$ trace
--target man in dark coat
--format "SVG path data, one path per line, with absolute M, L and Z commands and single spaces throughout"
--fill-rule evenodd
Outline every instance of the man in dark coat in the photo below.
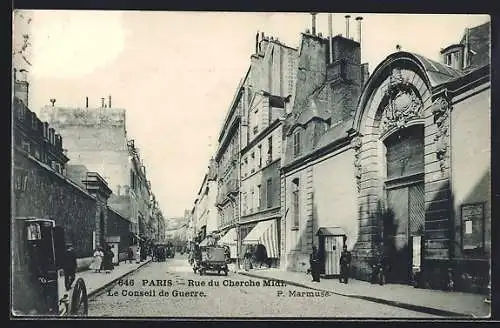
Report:
M 351 262 L 351 253 L 347 250 L 347 246 L 345 245 L 344 244 L 340 259 L 340 282 L 348 283 L 349 273 Z
M 132 263 L 134 256 L 134 252 L 131 246 L 130 248 L 129 246 L 128 251 L 128 257 L 129 263 Z
M 72 246 L 73 245 L 68 244 L 67 247 L 65 257 L 64 266 L 63 268 L 65 276 L 65 284 L 66 290 L 70 290 L 75 278 L 76 271 L 77 267 L 77 261 L 76 254 Z
M 316 282 L 320 282 L 320 259 L 318 251 L 316 246 L 312 246 L 312 252 L 310 255 L 310 265 L 311 273 L 313 280 L 311 281 Z

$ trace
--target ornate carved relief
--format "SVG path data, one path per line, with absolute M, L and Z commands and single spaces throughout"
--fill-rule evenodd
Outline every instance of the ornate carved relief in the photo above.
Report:
M 450 105 L 448 101 L 445 97 L 439 97 L 434 101 L 432 110 L 435 123 L 437 127 L 437 132 L 434 138 L 436 142 L 436 156 L 440 164 L 440 167 L 443 172 L 445 171 L 447 164 L 448 137 L 449 129 L 449 124 L 448 120 L 449 110 Z
M 417 119 L 422 117 L 423 103 L 421 99 L 413 89 L 411 83 L 401 75 L 400 69 L 394 69 L 389 81 L 385 94 L 388 99 L 387 104 L 383 109 L 380 126 L 380 133 L 382 134 L 391 129 L 405 127 L 408 122 L 413 119 Z
M 361 136 L 357 136 L 352 139 L 351 143 L 354 150 L 354 170 L 357 187 L 358 192 L 360 192 L 361 188 L 362 167 L 361 163 L 360 154 L 361 150 L 362 142 Z

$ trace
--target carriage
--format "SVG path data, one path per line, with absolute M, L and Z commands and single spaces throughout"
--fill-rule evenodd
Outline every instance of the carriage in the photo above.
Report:
M 66 289 L 66 276 L 64 270 L 64 264 L 66 253 L 66 245 L 64 235 L 64 229 L 55 225 L 55 221 L 46 219 L 22 217 L 13 219 L 12 243 L 12 290 L 11 297 L 12 311 L 14 315 L 84 316 L 88 313 L 88 297 L 85 283 L 82 278 L 77 278 L 70 288 Z

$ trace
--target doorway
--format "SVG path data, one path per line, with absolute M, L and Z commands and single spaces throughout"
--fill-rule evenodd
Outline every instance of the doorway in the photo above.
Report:
M 397 283 L 412 283 L 413 243 L 413 237 L 423 235 L 425 217 L 424 168 L 424 150 L 423 125 L 416 125 L 401 130 L 388 137 L 384 142 L 386 146 L 386 154 L 387 176 L 385 183 L 388 214 L 384 217 L 383 228 L 383 239 L 388 268 L 386 276 L 388 282 Z

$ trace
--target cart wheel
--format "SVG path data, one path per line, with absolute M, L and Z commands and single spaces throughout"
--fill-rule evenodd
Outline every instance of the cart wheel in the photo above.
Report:
M 75 284 L 73 291 L 71 302 L 71 306 L 70 315 L 75 316 L 84 316 L 88 315 L 88 297 L 86 287 L 83 278 L 78 278 Z

